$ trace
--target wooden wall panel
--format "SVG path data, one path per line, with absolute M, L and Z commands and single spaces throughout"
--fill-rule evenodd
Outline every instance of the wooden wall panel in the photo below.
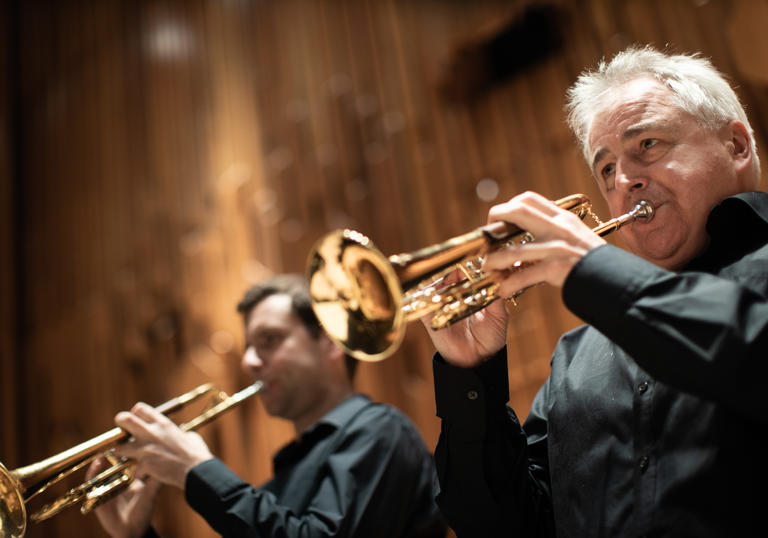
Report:
M 210 379 L 231 392 L 247 383 L 238 365 L 242 345 L 241 324 L 233 307 L 248 284 L 280 271 L 303 272 L 308 250 L 322 234 L 336 227 L 353 227 L 369 235 L 384 253 L 406 252 L 484 224 L 489 206 L 530 188 L 554 198 L 574 192 L 588 193 L 603 216 L 606 209 L 563 120 L 564 91 L 581 70 L 635 41 L 706 54 L 733 79 L 750 112 L 762 148 L 768 115 L 765 73 L 768 49 L 761 29 L 768 20 L 768 2 L 732 3 L 722 0 L 627 0 L 551 1 L 562 13 L 563 50 L 467 99 L 449 99 L 446 89 L 460 51 L 485 42 L 538 1 L 364 0 L 308 0 L 47 2 L 15 0 L 0 9 L 0 34 L 6 47 L 0 58 L 0 213 L 2 380 L 3 425 L 0 460 L 11 468 L 35 461 L 110 428 L 114 413 L 140 399 L 155 403 Z M 523 418 L 548 371 L 549 355 L 560 334 L 580 322 L 561 305 L 558 290 L 540 287 L 527 292 L 514 310 L 509 333 L 510 401 Z M 440 427 L 434 413 L 429 340 L 421 327 L 413 325 L 400 351 L 386 362 L 359 366 L 357 388 L 405 410 L 433 448 Z M 203 433 L 215 451 L 240 474 L 257 483 L 270 477 L 272 453 L 293 434 L 289 425 L 268 416 L 256 400 L 209 427 Z M 164 492 L 156 523 L 165 536 L 214 536 L 175 492 Z M 30 530 L 29 536 L 102 536 L 94 519 L 72 512 Z M 499 193 L 483 200 L 475 192 L 481 179 L 495 180 Z M 529 43 L 512 53 L 516 57 L 530 56 L 541 43 Z
M 17 34 L 12 31 L 11 22 L 14 14 L 10 5 L 6 4 L 0 7 L 0 35 L 2 39 L 0 50 L 0 260 L 0 332 L 0 418 L 2 422 L 2 433 L 0 439 L 0 463 L 17 460 L 20 434 L 22 430 L 19 420 L 24 416 L 18 405 L 19 388 L 17 339 L 20 327 L 17 323 L 15 244 L 14 235 L 16 213 L 14 209 L 15 188 L 11 179 L 14 168 L 13 151 L 13 133 L 16 125 L 13 102 L 15 94 L 13 81 L 9 75 L 14 67 Z

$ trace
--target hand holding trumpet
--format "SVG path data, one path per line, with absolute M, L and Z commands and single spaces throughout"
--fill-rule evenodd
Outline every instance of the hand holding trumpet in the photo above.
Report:
M 95 513 L 101 524 L 110 536 L 114 538 L 139 538 L 143 536 L 150 524 L 157 496 L 162 483 L 149 477 L 145 479 L 136 479 L 119 495 L 95 509 Z M 105 457 L 100 457 L 93 462 L 86 475 L 86 479 L 91 479 L 99 473 L 109 468 L 110 464 Z
M 535 241 L 512 243 L 486 254 L 482 267 L 485 272 L 491 274 L 499 285 L 496 294 L 503 298 L 514 297 L 519 291 L 539 283 L 545 282 L 561 288 L 573 266 L 590 250 L 605 243 L 604 239 L 595 233 L 574 213 L 561 208 L 546 198 L 534 192 L 526 192 L 490 209 L 488 223 L 500 221 L 511 223 L 535 237 Z M 457 366 L 472 367 L 490 357 L 505 345 L 507 316 L 503 303 L 497 302 L 444 329 L 428 331 L 435 347 L 446 361 Z M 428 326 L 432 316 L 427 316 L 421 320 Z M 529 270 L 528 265 L 536 265 L 535 270 Z
M 170 484 L 183 490 L 187 472 L 196 465 L 213 457 L 205 442 L 196 432 L 183 430 L 165 415 L 145 403 L 139 402 L 128 412 L 119 412 L 115 418 L 115 423 L 132 436 L 128 442 L 117 445 L 110 456 L 118 459 L 129 458 L 138 462 L 131 472 L 135 478 L 124 493 L 94 510 L 100 522 L 110 535 L 117 538 L 140 538 L 149 526 L 157 494 L 162 484 Z M 109 467 L 111 463 L 103 457 L 96 460 L 88 470 L 86 478 L 90 479 Z

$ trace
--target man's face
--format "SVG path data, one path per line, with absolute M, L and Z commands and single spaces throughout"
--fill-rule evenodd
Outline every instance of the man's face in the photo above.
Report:
M 312 336 L 301 321 L 292 311 L 290 296 L 282 294 L 270 295 L 256 305 L 245 317 L 245 336 L 247 349 L 242 361 L 243 368 L 264 383 L 260 396 L 269 414 L 296 422 L 313 413 L 322 399 L 323 392 L 328 382 L 328 356 L 331 349 L 330 341 L 321 335 L 316 339 Z
M 734 139 L 733 132 L 742 133 L 739 122 L 735 132 L 733 123 L 717 131 L 706 130 L 690 115 L 674 105 L 672 91 L 653 79 L 637 79 L 612 90 L 607 96 L 589 131 L 590 165 L 614 217 L 627 212 L 640 200 L 648 200 L 655 208 L 654 218 L 649 222 L 638 221 L 620 231 L 629 249 L 640 256 L 668 269 L 679 269 L 703 250 L 708 242 L 705 226 L 709 211 L 727 196 L 750 189 L 749 174 L 743 172 L 751 161 L 748 145 L 745 158 L 739 139 Z

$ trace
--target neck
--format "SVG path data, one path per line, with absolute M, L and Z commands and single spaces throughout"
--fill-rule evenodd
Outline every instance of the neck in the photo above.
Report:
M 352 386 L 348 383 L 338 387 L 334 390 L 329 391 L 320 405 L 316 405 L 310 410 L 299 418 L 292 420 L 297 437 L 298 437 L 321 419 L 326 414 L 343 402 L 353 394 Z

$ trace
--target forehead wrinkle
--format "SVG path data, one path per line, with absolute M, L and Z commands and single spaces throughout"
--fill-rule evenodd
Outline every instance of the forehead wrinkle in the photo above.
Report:
M 645 121 L 641 121 L 636 124 L 630 126 L 625 129 L 621 137 L 624 142 L 639 135 L 649 131 L 661 129 L 667 126 L 670 123 L 663 118 L 658 120 L 653 119 Z
M 603 116 L 602 124 L 620 125 L 630 117 L 636 115 L 646 117 L 655 113 L 663 115 L 666 108 L 678 108 L 674 101 L 674 97 L 670 89 L 655 79 L 642 77 L 628 81 L 624 84 L 605 92 L 602 96 L 604 103 L 599 112 L 594 115 L 590 128 L 590 132 L 594 127 L 595 121 L 598 117 Z M 596 151 L 591 162 L 593 173 L 598 163 L 609 151 L 606 146 Z M 624 130 L 621 136 L 622 141 L 629 137 Z M 588 138 L 588 146 L 592 146 Z M 657 120 L 658 125 L 663 123 Z

